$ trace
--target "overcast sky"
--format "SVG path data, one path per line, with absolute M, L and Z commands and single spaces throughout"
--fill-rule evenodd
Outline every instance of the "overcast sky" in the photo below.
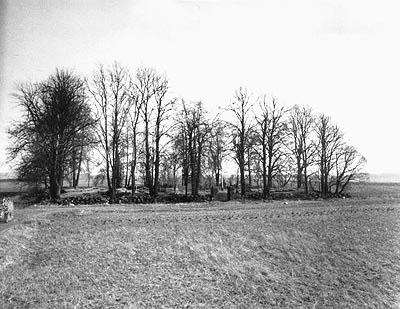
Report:
M 326 113 L 342 128 L 349 143 L 355 146 L 368 160 L 367 171 L 374 173 L 400 172 L 399 110 L 400 102 L 400 1 L 336 0 L 257 0 L 174 1 L 170 0 L 116 1 L 95 0 L 89 1 L 26 0 L 10 1 L 0 0 L 0 149 L 7 145 L 7 137 L 4 133 L 11 120 L 18 120 L 18 111 L 11 96 L 16 82 L 43 80 L 58 68 L 72 68 L 79 74 L 90 75 L 97 65 L 117 61 L 133 70 L 139 66 L 151 66 L 168 76 L 174 96 L 182 97 L 189 101 L 201 99 L 210 110 L 229 104 L 237 87 L 244 86 L 256 97 L 263 93 L 275 97 L 282 105 L 308 105 L 318 112 Z M 5 170 L 5 152 L 0 150 L 0 172 Z

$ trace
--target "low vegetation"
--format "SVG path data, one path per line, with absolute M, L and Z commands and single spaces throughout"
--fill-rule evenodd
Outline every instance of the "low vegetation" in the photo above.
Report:
M 398 307 L 400 303 L 400 210 L 397 197 L 391 199 L 356 198 L 343 200 L 271 202 L 244 202 L 180 204 L 114 205 L 85 206 L 68 208 L 38 206 L 25 209 L 19 223 L 0 233 L 0 302 L 4 308 L 30 307 L 37 308 L 71 307 L 172 308 L 193 307 L 214 308 L 311 307 L 320 308 L 368 307 L 383 308 Z

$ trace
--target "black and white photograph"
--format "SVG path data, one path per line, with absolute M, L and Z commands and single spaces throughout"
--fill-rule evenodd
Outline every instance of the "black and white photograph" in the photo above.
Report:
M 400 140 L 400 2 L 394 0 L 83 0 L 0 0 L 0 308 L 400 308 Z

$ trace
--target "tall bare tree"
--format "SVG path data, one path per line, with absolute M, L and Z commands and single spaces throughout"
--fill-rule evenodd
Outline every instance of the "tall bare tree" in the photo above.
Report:
M 157 197 L 159 189 L 160 160 L 161 152 L 161 139 L 168 133 L 172 126 L 171 122 L 167 121 L 175 104 L 175 99 L 167 101 L 166 96 L 169 88 L 168 84 L 168 80 L 160 76 L 157 76 L 153 84 L 155 104 L 155 117 L 154 140 L 155 145 L 154 148 L 154 172 L 153 195 Z
M 320 183 L 321 193 L 326 196 L 329 192 L 330 174 L 334 166 L 335 154 L 338 150 L 343 144 L 343 135 L 338 126 L 333 124 L 330 117 L 320 114 L 317 118 L 315 128 L 318 140 L 317 151 L 320 175 Z
M 228 106 L 228 110 L 234 114 L 235 118 L 234 122 L 228 122 L 229 125 L 232 131 L 233 153 L 233 157 L 239 167 L 240 175 L 241 196 L 244 197 L 246 189 L 245 178 L 246 158 L 248 143 L 249 134 L 250 134 L 252 126 L 251 116 L 250 111 L 252 110 L 253 104 L 250 100 L 251 100 L 250 96 L 245 88 L 240 87 L 235 93 L 233 102 Z
M 153 166 L 153 150 L 151 146 L 151 127 L 152 115 L 154 111 L 154 107 L 152 106 L 151 101 L 155 93 L 154 86 L 158 77 L 154 69 L 148 68 L 139 68 L 136 73 L 136 89 L 139 96 L 140 103 L 141 109 L 141 115 L 144 127 L 144 152 L 145 160 L 144 164 L 145 170 L 145 184 L 149 189 L 150 195 L 154 195 L 153 180 L 153 176 L 152 172 Z
M 99 120 L 99 124 L 97 132 L 98 137 L 101 142 L 101 147 L 103 151 L 99 152 L 105 157 L 106 165 L 107 180 L 111 198 L 111 202 L 114 203 L 116 199 L 116 190 L 121 181 L 121 153 L 123 140 L 122 137 L 128 118 L 131 102 L 127 89 L 129 85 L 129 74 L 127 69 L 116 63 L 106 68 L 100 66 L 94 74 L 89 87 L 93 99 L 95 104 L 96 116 Z
M 144 146 L 144 155 L 145 183 L 149 190 L 150 195 L 157 197 L 159 189 L 160 159 L 162 152 L 162 140 L 167 134 L 172 125 L 166 125 L 166 122 L 170 124 L 169 119 L 170 114 L 175 103 L 175 99 L 170 100 L 166 97 L 169 89 L 168 81 L 165 77 L 160 75 L 152 68 L 138 68 L 136 75 L 136 91 L 138 98 L 138 105 L 140 108 L 140 113 L 144 128 L 143 132 Z
M 90 151 L 92 147 L 96 145 L 96 139 L 93 132 L 93 128 L 89 128 L 82 131 L 78 133 L 76 137 L 73 140 L 73 146 L 70 154 L 66 160 L 69 166 L 66 178 L 69 179 L 71 185 L 76 189 L 78 185 L 82 168 L 82 164 L 85 159 Z
M 176 124 L 172 139 L 173 139 L 173 149 L 172 154 L 174 154 L 179 158 L 178 160 L 181 167 L 182 177 L 182 184 L 185 189 L 185 195 L 188 195 L 189 177 L 190 172 L 189 139 L 189 128 L 187 118 L 187 114 L 185 110 L 186 103 L 183 98 L 181 101 L 182 108 L 179 112 L 174 118 Z
M 247 170 L 248 178 L 247 176 L 248 182 L 248 187 L 250 192 L 253 184 L 253 176 L 255 176 L 251 173 L 256 169 L 256 165 L 257 161 L 259 158 L 257 148 L 258 139 L 258 135 L 255 127 L 253 127 L 249 130 L 248 135 L 246 141 L 246 162 Z
M 128 148 L 131 146 L 130 172 L 130 176 L 128 179 L 128 183 L 131 178 L 131 190 L 132 196 L 135 192 L 136 188 L 136 173 L 137 163 L 139 151 L 138 143 L 139 125 L 140 115 L 142 103 L 143 102 L 140 98 L 133 80 L 131 80 L 129 90 L 129 100 L 131 101 L 130 105 L 129 116 L 129 123 L 128 130 L 127 139 L 128 137 L 127 144 Z M 127 150 L 127 155 L 129 155 L 129 149 Z
M 342 194 L 349 183 L 353 179 L 358 176 L 363 166 L 366 162 L 366 159 L 357 151 L 355 147 L 343 144 L 336 151 L 334 157 L 334 171 L 335 175 L 334 179 L 335 195 Z
M 274 176 L 280 168 L 279 164 L 281 163 L 285 155 L 283 151 L 285 141 L 287 134 L 287 126 L 284 117 L 286 112 L 284 107 L 278 105 L 274 98 L 269 105 L 266 96 L 263 96 L 260 101 L 260 115 L 256 117 L 259 138 L 258 138 L 261 149 L 262 175 L 263 179 L 263 197 L 265 198 L 270 195 L 270 191 L 272 187 L 272 182 Z
M 180 143 L 175 143 L 177 139 L 174 139 L 172 144 L 169 144 L 170 148 L 167 152 L 166 151 L 161 159 L 160 176 L 160 180 L 164 181 L 164 183 L 168 185 L 173 187 L 174 191 L 176 194 L 178 175 L 178 168 L 179 170 L 181 160 L 179 147 L 175 147 Z
M 308 187 L 309 169 L 310 165 L 313 164 L 316 150 L 316 144 L 313 138 L 314 128 L 314 117 L 311 108 L 307 107 L 302 107 L 295 105 L 290 112 L 288 123 L 288 129 L 289 139 L 288 147 L 295 158 L 297 173 L 297 188 L 300 189 L 304 185 L 305 192 L 308 193 L 309 189 Z
M 219 187 L 221 183 L 222 163 L 227 151 L 226 146 L 227 148 L 227 139 L 226 124 L 217 117 L 211 124 L 210 136 L 208 140 L 209 164 L 215 179 L 215 185 Z
M 85 83 L 83 79 L 67 70 L 56 70 L 55 74 L 51 75 L 48 79 L 40 83 L 21 85 L 17 91 L 16 97 L 24 113 L 23 120 L 15 124 L 8 132 L 11 136 L 12 142 L 9 152 L 12 158 L 19 156 L 22 158 L 20 167 L 27 167 L 39 174 L 48 176 L 50 183 L 50 196 L 52 200 L 60 198 L 61 189 L 66 166 L 66 160 L 77 146 L 84 145 L 84 140 L 78 143 L 76 138 L 80 132 L 87 130 L 94 124 L 91 114 L 90 107 L 87 102 Z M 23 169 L 18 171 L 23 175 Z
M 92 149 L 88 149 L 88 150 L 84 152 L 83 162 L 84 168 L 85 172 L 86 170 L 87 180 L 87 187 L 90 187 L 90 184 L 92 167 L 95 163 L 93 159 L 92 158 L 93 154 L 92 151 L 93 151 Z
M 200 185 L 204 163 L 203 161 L 207 139 L 209 135 L 210 129 L 209 121 L 206 117 L 206 111 L 203 106 L 202 102 L 196 102 L 192 104 L 187 104 L 182 99 L 182 110 L 179 119 L 179 124 L 177 127 L 177 147 L 179 147 L 182 157 L 181 161 L 182 165 L 183 179 L 186 195 L 188 192 L 188 185 L 190 180 L 192 195 L 196 196 L 199 195 Z

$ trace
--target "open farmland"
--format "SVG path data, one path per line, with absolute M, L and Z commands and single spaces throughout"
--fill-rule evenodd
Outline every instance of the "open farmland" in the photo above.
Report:
M 137 205 L 62 207 L 33 207 L 18 211 L 19 220 L 0 234 L 0 303 L 7 308 L 31 307 L 36 308 L 143 308 L 147 307 L 162 308 L 231 308 L 300 307 L 308 308 L 345 307 L 398 308 L 400 303 L 400 200 L 393 185 L 385 198 L 369 196 L 344 200 L 271 202 L 241 202 L 162 205 Z

